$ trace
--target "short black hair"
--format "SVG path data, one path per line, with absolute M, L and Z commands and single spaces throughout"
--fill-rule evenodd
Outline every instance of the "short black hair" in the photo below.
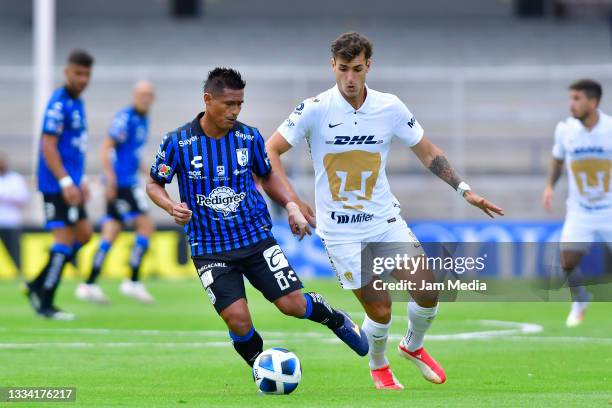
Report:
M 70 53 L 67 60 L 68 64 L 73 64 L 84 67 L 91 68 L 94 62 L 94 57 L 86 51 L 82 49 L 73 49 Z
M 221 94 L 226 87 L 233 90 L 241 90 L 245 88 L 246 82 L 242 79 L 241 75 L 238 71 L 231 68 L 221 67 L 217 67 L 209 72 L 206 81 L 204 82 L 203 91 L 206 93 L 217 95 Z
M 364 52 L 366 60 L 371 59 L 373 52 L 373 44 L 368 38 L 356 32 L 348 32 L 341 35 L 331 43 L 331 51 L 333 58 L 341 57 L 349 62 Z
M 571 84 L 569 88 L 570 90 L 583 91 L 586 95 L 588 99 L 595 99 L 599 102 L 603 94 L 602 87 L 597 81 L 590 79 L 581 79 Z

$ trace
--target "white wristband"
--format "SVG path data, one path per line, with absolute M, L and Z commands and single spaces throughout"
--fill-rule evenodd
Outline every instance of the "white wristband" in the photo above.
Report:
M 298 210 L 299 212 L 299 207 L 296 203 L 291 201 L 286 204 L 285 209 L 289 212 L 292 210 Z
M 465 182 L 461 182 L 458 186 L 456 191 L 462 198 L 466 192 L 471 190 L 470 186 Z
M 67 175 L 59 180 L 59 184 L 62 189 L 66 188 L 73 185 L 74 183 L 71 177 Z

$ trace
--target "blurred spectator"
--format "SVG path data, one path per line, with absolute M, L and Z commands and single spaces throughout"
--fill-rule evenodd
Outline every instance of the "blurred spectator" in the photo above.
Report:
M 21 266 L 20 259 L 20 243 L 22 220 L 21 209 L 25 206 L 29 199 L 29 195 L 27 187 L 23 177 L 19 174 L 9 169 L 7 156 L 4 152 L 0 152 L 0 238 L 4 244 L 19 270 Z

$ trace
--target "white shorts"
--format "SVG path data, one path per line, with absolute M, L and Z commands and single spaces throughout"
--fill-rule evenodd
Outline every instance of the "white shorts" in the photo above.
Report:
M 330 240 L 322 240 L 333 268 L 343 289 L 355 290 L 368 284 L 371 278 L 362 277 L 362 270 L 361 266 L 362 252 L 365 243 L 374 243 L 368 247 L 372 249 L 369 257 L 395 257 L 398 253 L 407 255 L 411 257 L 424 255 L 424 251 L 416 237 L 403 219 L 398 217 L 397 221 L 390 223 L 388 229 L 382 233 L 371 237 L 364 241 L 353 242 Z M 398 243 L 398 245 L 386 244 L 377 246 L 375 243 Z
M 603 242 L 607 243 L 608 247 L 612 248 L 612 217 L 593 214 L 586 214 L 569 212 L 566 217 L 560 237 L 561 247 L 562 250 L 570 250 L 582 252 L 587 252 L 593 242 Z

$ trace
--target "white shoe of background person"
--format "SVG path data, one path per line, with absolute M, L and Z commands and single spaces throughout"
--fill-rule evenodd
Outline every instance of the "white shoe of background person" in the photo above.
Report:
M 143 283 L 138 281 L 135 282 L 127 279 L 121 283 L 120 288 L 120 292 L 126 296 L 133 298 L 143 303 L 153 303 L 154 299 L 152 295 L 148 292 Z
M 566 322 L 566 327 L 575 327 L 581 324 L 584 319 L 584 317 L 587 307 L 588 309 L 589 302 L 573 302 L 570 312 L 567 317 Z
M 106 304 L 110 303 L 110 299 L 106 296 L 101 288 L 96 283 L 92 284 L 82 283 L 77 286 L 75 292 L 75 296 L 79 299 L 84 301 L 88 301 L 94 303 L 102 304 Z

